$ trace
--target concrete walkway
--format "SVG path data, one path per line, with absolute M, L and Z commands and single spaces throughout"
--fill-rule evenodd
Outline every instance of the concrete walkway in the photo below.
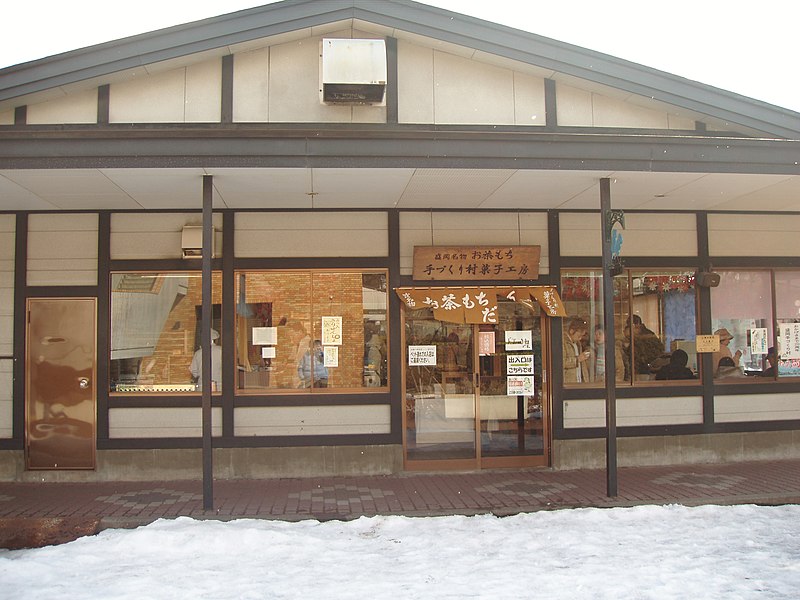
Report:
M 686 505 L 715 504 L 783 504 L 800 502 L 800 460 L 707 465 L 686 465 L 666 467 L 619 468 L 617 497 L 607 497 L 606 470 L 555 471 L 544 469 L 520 469 L 477 472 L 262 480 L 227 480 L 214 482 L 214 511 L 204 511 L 202 481 L 113 482 L 97 483 L 0 483 L 0 548 L 33 547 L 68 541 L 106 528 L 139 526 L 161 518 L 185 516 L 201 519 L 263 518 L 294 521 L 306 519 L 329 520 L 378 515 L 433 516 L 442 515 L 491 513 L 502 516 L 523 512 L 582 507 L 606 507 L 678 503 Z

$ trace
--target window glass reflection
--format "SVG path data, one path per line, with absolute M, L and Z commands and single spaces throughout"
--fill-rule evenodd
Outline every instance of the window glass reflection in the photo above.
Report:
M 200 337 L 202 300 L 201 275 L 196 272 L 176 272 L 172 273 L 114 273 L 111 277 L 111 332 L 110 389 L 117 392 L 136 393 L 193 392 L 199 389 L 199 355 L 194 358 L 200 346 Z M 214 342 L 217 349 L 212 349 L 212 385 L 215 392 L 221 390 L 221 351 L 219 345 L 221 330 L 221 275 L 215 272 L 212 276 L 212 327 L 217 338 Z

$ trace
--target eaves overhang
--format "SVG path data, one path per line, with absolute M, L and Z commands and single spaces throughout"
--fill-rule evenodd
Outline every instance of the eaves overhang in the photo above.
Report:
M 533 34 L 407 0 L 325 0 L 287 0 L 281 2 L 118 40 L 0 70 L 0 102 L 57 87 L 155 63 L 294 31 L 352 19 L 459 45 L 583 79 L 700 113 L 773 136 L 790 139 L 800 139 L 800 113 L 792 111 L 610 56 Z
M 50 128 L 36 127 L 0 129 L 0 169 L 203 167 L 339 167 L 351 168 L 403 167 L 499 169 L 612 170 L 670 172 L 754 173 L 800 175 L 800 140 L 690 137 L 683 135 L 634 135 L 594 133 L 499 132 L 476 130 L 411 129 L 374 126 L 356 128 L 227 126 L 146 126 Z

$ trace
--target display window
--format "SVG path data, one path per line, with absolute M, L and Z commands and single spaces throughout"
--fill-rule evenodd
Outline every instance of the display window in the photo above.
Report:
M 697 380 L 699 367 L 696 350 L 696 289 L 693 271 L 675 270 L 636 270 L 630 269 L 613 279 L 615 360 L 614 376 L 617 383 L 630 385 Z M 602 270 L 571 270 L 563 272 L 561 280 L 561 294 L 568 316 L 563 322 L 563 379 L 565 385 L 604 385 L 606 373 L 605 355 L 606 333 L 603 326 Z
M 202 300 L 201 272 L 125 272 L 111 274 L 110 299 L 111 318 L 110 329 L 110 391 L 131 394 L 158 393 L 191 393 L 200 391 L 200 343 Z M 212 391 L 220 392 L 222 384 L 221 314 L 222 280 L 220 272 L 212 274 Z
M 721 282 L 711 293 L 712 326 L 720 341 L 720 349 L 712 355 L 716 378 L 725 383 L 764 381 L 800 376 L 800 272 L 791 270 L 729 270 L 719 272 Z
M 373 390 L 388 387 L 387 276 L 385 271 L 272 271 L 240 272 L 236 274 L 236 309 L 235 321 L 237 390 L 244 392 L 281 392 L 324 393 L 342 390 Z

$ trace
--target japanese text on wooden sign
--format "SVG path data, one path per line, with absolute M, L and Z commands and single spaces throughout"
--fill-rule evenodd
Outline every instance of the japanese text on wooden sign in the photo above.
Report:
M 533 280 L 538 278 L 541 246 L 506 246 L 502 247 L 486 246 L 452 247 L 424 246 L 415 246 L 413 262 L 413 279 L 421 280 Z

